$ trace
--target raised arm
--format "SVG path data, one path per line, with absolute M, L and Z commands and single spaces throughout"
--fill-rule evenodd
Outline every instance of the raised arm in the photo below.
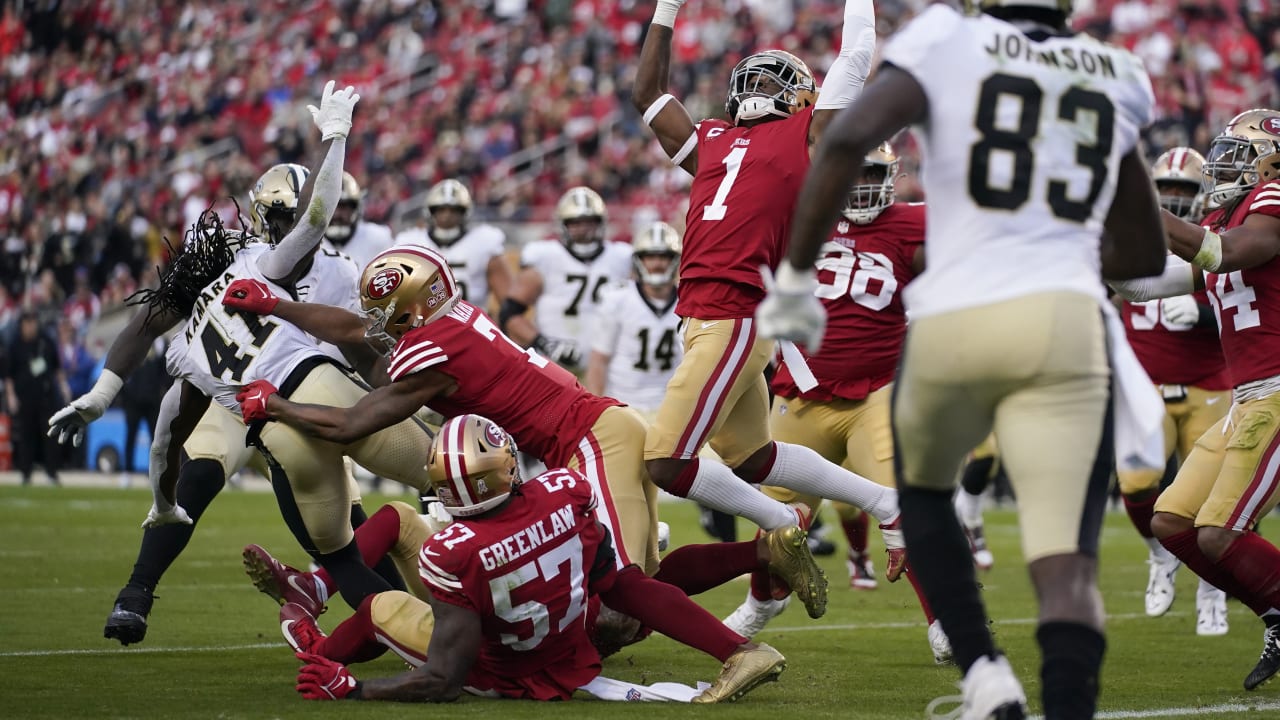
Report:
M 455 700 L 460 696 L 466 678 L 477 659 L 483 640 L 480 617 L 476 612 L 443 601 L 433 600 L 431 604 L 435 623 L 427 653 L 427 662 L 415 669 L 391 677 L 366 680 L 360 683 L 359 699 L 411 702 L 447 702 Z
M 1242 224 L 1219 235 L 1208 229 L 1181 219 L 1165 210 L 1161 210 L 1161 217 L 1171 250 L 1180 257 L 1203 269 L 1218 273 L 1227 273 L 1256 267 L 1269 261 L 1280 254 L 1280 218 L 1260 213 L 1249 213 Z
M 697 167 L 697 138 L 694 123 L 684 105 L 669 93 L 671 50 L 675 17 L 684 0 L 658 0 L 652 22 L 646 34 L 632 91 L 632 102 L 654 134 L 673 163 L 694 175 Z
M 876 44 L 875 15 L 872 0 L 846 0 L 845 5 L 840 52 L 826 74 L 818 96 L 809 130 L 809 143 L 811 150 L 821 137 L 829 123 L 839 111 L 853 103 L 860 95 L 871 69 Z
M 1161 224 L 1159 203 L 1149 168 L 1139 148 L 1135 147 L 1120 160 L 1116 194 L 1108 213 L 1101 245 L 1101 264 L 1103 278 L 1110 280 L 1126 280 L 1159 274 L 1165 268 L 1165 259 L 1168 253 Z

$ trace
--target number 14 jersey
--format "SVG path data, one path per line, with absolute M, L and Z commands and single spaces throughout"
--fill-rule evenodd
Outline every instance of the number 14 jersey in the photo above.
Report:
M 884 63 L 911 74 L 928 98 L 927 116 L 915 127 L 922 150 L 922 180 L 927 206 L 926 270 L 904 293 L 908 310 L 918 317 L 1008 300 L 1040 291 L 1074 290 L 1103 300 L 1099 253 L 1102 225 L 1114 198 L 1120 159 L 1134 148 L 1140 130 L 1152 121 L 1154 100 L 1150 83 L 1139 58 L 1084 35 L 1054 36 L 1023 31 L 989 15 L 966 17 L 944 5 L 932 5 L 890 40 L 883 53 Z

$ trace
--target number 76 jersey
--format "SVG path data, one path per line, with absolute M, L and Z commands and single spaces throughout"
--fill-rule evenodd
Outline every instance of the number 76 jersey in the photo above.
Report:
M 944 5 L 932 5 L 890 40 L 883 52 L 884 63 L 912 75 L 928 99 L 927 116 L 915 127 L 922 150 L 922 183 L 927 199 L 926 270 L 904 293 L 909 312 L 918 317 L 997 302 L 1045 291 L 1077 291 L 1104 300 L 1099 253 L 1101 230 L 1115 195 L 1120 159 L 1134 148 L 1140 132 L 1153 119 L 1154 99 L 1150 82 L 1138 57 L 1084 35 L 1054 36 L 1039 32 L 1025 34 L 1013 25 L 988 15 L 967 17 Z

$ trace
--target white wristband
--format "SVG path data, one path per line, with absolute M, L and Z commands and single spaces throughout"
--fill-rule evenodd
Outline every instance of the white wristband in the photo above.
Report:
M 101 373 L 95 384 L 88 394 L 96 398 L 101 400 L 104 406 L 110 405 L 119 392 L 123 385 L 123 381 L 117 374 L 110 370 L 104 368 Z
M 794 268 L 789 261 L 784 260 L 777 269 L 775 283 L 779 291 L 791 294 L 811 293 L 817 288 L 816 272 L 812 269 L 799 271 Z
M 677 13 L 683 3 L 673 2 L 669 0 L 658 0 L 652 21 L 652 24 L 661 25 L 669 28 L 673 28 Z
M 1205 227 L 1201 247 L 1192 260 L 1193 265 L 1215 273 L 1220 267 L 1222 262 L 1222 243 L 1221 236 Z

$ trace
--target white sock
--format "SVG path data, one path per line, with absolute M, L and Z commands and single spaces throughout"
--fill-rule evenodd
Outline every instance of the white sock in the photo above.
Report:
M 726 466 L 718 462 L 700 458 L 697 462 L 697 473 L 686 497 L 713 509 L 748 519 L 767 531 L 797 524 L 797 513 L 786 505 L 765 495 L 756 488 L 742 480 Z
M 330 596 L 330 591 L 325 582 L 317 575 L 313 574 L 313 580 L 319 596 L 317 600 L 322 604 L 326 603 Z
M 1150 554 L 1153 560 L 1157 559 L 1163 562 L 1167 562 L 1171 560 L 1173 556 L 1168 550 L 1162 546 L 1157 538 L 1143 538 L 1149 548 Z
M 1203 600 L 1215 600 L 1217 596 L 1223 592 L 1204 579 L 1200 579 L 1197 591 L 1197 605 L 1199 606 Z
M 965 527 L 970 529 L 983 526 L 982 503 L 982 496 L 970 494 L 962 487 L 957 492 L 954 499 L 954 504 L 958 518 Z
M 775 441 L 776 455 L 774 463 L 763 484 L 788 488 L 799 492 L 854 505 L 875 517 L 879 523 L 887 522 L 898 514 L 897 490 L 879 485 L 866 478 L 844 469 L 828 461 L 812 450 L 803 446 Z

